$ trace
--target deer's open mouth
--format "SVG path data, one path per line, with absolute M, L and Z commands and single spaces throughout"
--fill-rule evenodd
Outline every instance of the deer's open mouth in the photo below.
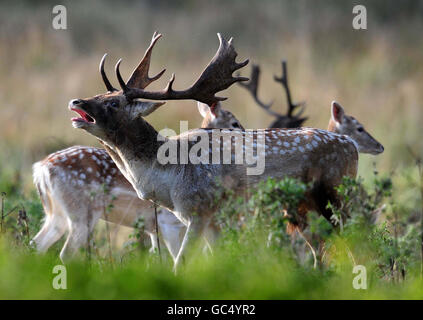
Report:
M 75 108 L 71 108 L 71 110 L 79 114 L 81 116 L 79 117 L 75 117 L 71 119 L 74 122 L 94 123 L 95 123 L 95 120 L 88 114 L 84 111 L 80 109 Z

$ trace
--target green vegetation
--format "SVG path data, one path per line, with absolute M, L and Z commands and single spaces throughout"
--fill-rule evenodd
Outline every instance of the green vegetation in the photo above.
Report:
M 287 223 L 298 222 L 297 207 L 309 186 L 292 179 L 277 181 L 271 179 L 261 185 L 247 203 L 242 200 L 229 197 L 217 216 L 217 222 L 222 228 L 222 233 L 216 244 L 212 255 L 201 254 L 199 250 L 191 250 L 185 264 L 176 276 L 172 273 L 171 259 L 160 260 L 157 254 L 150 254 L 139 245 L 139 235 L 130 235 L 137 240 L 124 248 L 114 250 L 112 259 L 108 256 L 106 240 L 98 237 L 91 243 L 91 254 L 81 252 L 81 258 L 67 266 L 67 290 L 55 290 L 52 286 L 54 265 L 61 264 L 58 258 L 60 246 L 54 246 L 47 255 L 36 255 L 28 245 L 28 239 L 15 211 L 4 219 L 4 228 L 0 241 L 0 298 L 99 299 L 127 298 L 132 299 L 238 299 L 346 299 L 423 298 L 421 289 L 420 218 L 413 217 L 414 212 L 403 211 L 395 202 L 396 197 L 390 177 L 381 177 L 376 172 L 370 187 L 365 187 L 360 179 L 356 180 L 346 179 L 337 190 L 343 199 L 341 209 L 333 211 L 334 228 L 329 222 L 315 214 L 308 215 L 308 227 L 305 232 L 317 250 L 320 238 L 325 240 L 325 246 L 317 256 L 319 263 L 313 269 L 314 259 L 303 238 L 296 236 L 293 241 L 287 233 Z M 5 213 L 18 202 L 30 217 L 29 232 L 32 236 L 39 228 L 36 223 L 42 214 L 38 199 L 33 193 L 27 200 L 12 196 L 5 198 Z M 364 265 L 367 271 L 367 290 L 355 290 L 351 282 L 356 275 L 352 273 L 354 265 Z M 142 231 L 143 223 L 138 221 L 137 225 Z

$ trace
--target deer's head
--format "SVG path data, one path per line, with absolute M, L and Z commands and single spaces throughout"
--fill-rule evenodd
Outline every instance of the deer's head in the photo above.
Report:
M 201 127 L 204 128 L 227 128 L 240 129 L 244 130 L 244 128 L 241 124 L 239 120 L 235 117 L 233 113 L 229 111 L 222 108 L 220 103 L 216 103 L 211 106 L 200 102 L 197 102 L 198 109 L 200 113 L 203 118 L 203 121 Z
M 69 102 L 69 109 L 79 114 L 79 117 L 72 118 L 72 124 L 74 128 L 83 129 L 102 140 L 107 140 L 116 135 L 119 129 L 125 125 L 130 126 L 142 117 L 146 116 L 165 103 L 163 102 L 157 102 L 133 100 L 128 100 L 121 90 L 114 92 L 110 92 L 85 99 L 74 99 Z
M 346 135 L 352 138 L 356 143 L 358 147 L 360 153 L 367 153 L 375 155 L 382 153 L 384 151 L 384 147 L 366 131 L 363 125 L 357 120 L 354 117 L 346 115 L 341 105 L 335 101 L 333 101 L 331 107 L 331 118 L 329 124 L 329 130 L 340 134 Z
M 226 98 L 214 96 L 216 93 L 227 88 L 237 81 L 245 81 L 249 79 L 242 77 L 233 77 L 232 73 L 246 65 L 248 60 L 241 63 L 234 62 L 237 55 L 232 44 L 232 38 L 228 42 L 218 34 L 220 45 L 214 57 L 194 84 L 185 90 L 177 91 L 172 88 L 175 78 L 173 74 L 164 90 L 157 91 L 150 91 L 144 90 L 148 85 L 162 76 L 165 70 L 150 78 L 148 75 L 152 50 L 155 44 L 162 35 L 154 33 L 151 43 L 140 63 L 134 71 L 127 82 L 123 80 L 119 70 L 121 59 L 115 66 L 116 75 L 122 90 L 115 89 L 108 80 L 104 70 L 105 54 L 101 60 L 99 69 L 106 88 L 108 92 L 85 99 L 74 99 L 69 102 L 69 109 L 78 113 L 79 117 L 72 119 L 73 126 L 84 130 L 103 140 L 107 140 L 116 135 L 118 130 L 126 129 L 137 126 L 142 119 L 164 104 L 163 100 L 196 100 L 211 106 L 215 105 Z M 141 99 L 155 100 L 160 102 L 145 101 Z

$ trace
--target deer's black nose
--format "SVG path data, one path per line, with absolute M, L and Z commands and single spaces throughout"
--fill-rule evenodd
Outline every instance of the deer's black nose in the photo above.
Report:
M 80 99 L 74 99 L 70 101 L 69 104 L 75 106 L 82 103 L 82 100 Z

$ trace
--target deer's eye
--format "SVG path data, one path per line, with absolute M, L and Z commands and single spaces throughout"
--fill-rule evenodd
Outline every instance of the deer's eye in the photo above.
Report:
M 118 106 L 118 103 L 116 101 L 112 101 L 114 102 L 111 102 L 111 106 L 115 108 L 119 107 Z
M 358 127 L 360 128 L 357 128 L 358 133 L 359 132 L 363 132 L 364 131 L 363 127 Z

